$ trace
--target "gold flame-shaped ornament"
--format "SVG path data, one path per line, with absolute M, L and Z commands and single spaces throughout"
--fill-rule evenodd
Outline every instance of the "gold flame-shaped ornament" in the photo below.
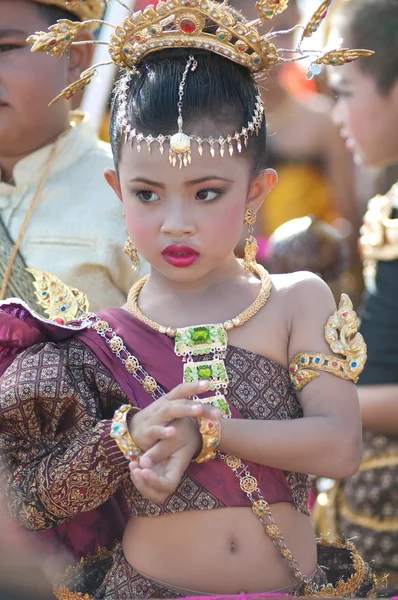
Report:
M 33 286 L 34 286 L 38 304 L 42 307 L 48 319 L 60 325 L 63 325 L 76 319 L 80 319 L 89 312 L 89 303 L 86 295 L 77 289 L 68 286 L 57 277 L 50 272 L 34 269 L 26 269 L 34 278 Z
M 351 301 L 347 295 L 343 294 L 340 301 L 338 309 L 329 319 L 325 328 L 325 338 L 334 354 L 310 353 L 299 353 L 293 359 L 289 368 L 292 385 L 295 390 L 300 391 L 311 381 L 319 376 L 319 371 L 327 372 L 346 380 L 350 380 L 356 383 L 365 365 L 367 357 L 367 349 L 363 337 L 358 331 L 358 320 Z M 345 359 L 340 359 L 337 355 L 342 355 Z

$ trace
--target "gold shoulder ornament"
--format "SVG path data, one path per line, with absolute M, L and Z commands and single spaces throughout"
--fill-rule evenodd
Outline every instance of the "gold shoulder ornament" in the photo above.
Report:
M 293 359 L 289 368 L 290 376 L 293 388 L 297 391 L 301 391 L 310 381 L 319 376 L 319 371 L 327 372 L 346 380 L 350 380 L 356 383 L 365 365 L 367 356 L 367 349 L 363 337 L 358 331 L 358 320 L 351 301 L 347 295 L 343 293 L 337 310 L 329 319 L 325 328 L 325 338 L 334 354 L 310 353 L 299 353 Z M 340 358 L 335 355 L 341 355 L 345 358 Z
M 100 21 L 93 19 L 78 23 L 65 19 L 59 21 L 46 32 L 37 32 L 26 40 L 32 45 L 32 52 L 47 52 L 59 58 L 71 45 L 94 44 L 106 44 L 111 60 L 91 67 L 82 73 L 79 80 L 66 87 L 53 102 L 70 97 L 90 83 L 98 67 L 109 64 L 114 64 L 127 72 L 127 77 L 122 77 L 116 89 L 120 107 L 120 129 L 128 141 L 135 144 L 139 152 L 144 144 L 150 154 L 153 143 L 163 152 L 165 143 L 169 143 L 169 158 L 172 165 L 187 166 L 191 161 L 191 144 L 196 142 L 200 155 L 205 147 L 212 155 L 239 152 L 247 145 L 250 136 L 256 135 L 263 124 L 264 108 L 259 90 L 251 117 L 240 131 L 231 131 L 229 135 L 216 134 L 205 138 L 185 133 L 182 113 L 184 90 L 188 77 L 194 77 L 195 70 L 201 67 L 194 55 L 196 50 L 207 50 L 245 67 L 255 76 L 266 73 L 278 64 L 306 60 L 310 63 L 307 78 L 311 79 L 321 72 L 322 65 L 340 65 L 373 54 L 370 50 L 351 50 L 338 48 L 332 51 L 308 49 L 303 49 L 303 42 L 314 34 L 326 17 L 332 0 L 324 0 L 305 26 L 296 26 L 290 31 L 272 31 L 262 34 L 261 25 L 287 9 L 289 0 L 257 0 L 256 7 L 258 18 L 251 22 L 228 4 L 228 0 L 218 2 L 213 0 L 160 0 L 156 6 L 149 5 L 142 11 L 133 12 L 122 0 L 115 0 L 130 12 L 122 23 L 116 25 L 102 20 L 102 24 L 112 29 L 109 42 L 102 40 L 77 40 L 82 27 L 96 26 Z M 145 135 L 131 127 L 126 111 L 129 77 L 134 77 L 137 73 L 143 58 L 155 52 L 173 48 L 188 48 L 192 52 L 182 77 L 178 95 L 178 117 L 175 135 Z M 302 35 L 295 49 L 281 49 L 274 46 L 273 39 L 297 29 L 302 29 Z M 86 1 L 73 0 L 75 10 Z
M 70 321 L 82 318 L 85 314 L 89 312 L 89 303 L 86 295 L 77 289 L 68 286 L 50 272 L 34 269 L 26 269 L 34 278 L 33 286 L 34 286 L 38 304 L 43 308 L 48 319 L 60 325 L 63 325 Z

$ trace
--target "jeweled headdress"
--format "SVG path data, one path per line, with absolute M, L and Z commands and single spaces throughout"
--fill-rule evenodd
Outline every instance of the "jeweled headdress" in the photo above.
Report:
M 256 4 L 258 19 L 250 22 L 228 4 L 228 0 L 221 2 L 210 0 L 160 0 L 156 7 L 150 5 L 142 11 L 133 12 L 120 0 L 115 0 L 130 12 L 121 25 L 116 26 L 105 21 L 101 23 L 114 29 L 109 42 L 91 42 L 75 41 L 76 37 L 84 26 L 90 25 L 93 21 L 79 23 L 63 20 L 50 27 L 47 33 L 39 32 L 29 38 L 33 52 L 44 51 L 60 57 L 71 45 L 89 43 L 107 43 L 111 61 L 94 66 L 82 73 L 80 79 L 66 88 L 53 102 L 69 97 L 90 83 L 99 66 L 113 63 L 129 72 L 132 77 L 143 58 L 154 52 L 174 48 L 190 48 L 192 52 L 182 77 L 179 90 L 177 132 L 173 135 L 145 136 L 129 126 L 127 118 L 122 126 L 127 139 L 137 144 L 138 151 L 144 143 L 150 152 L 153 143 L 157 143 L 163 153 L 165 142 L 170 144 L 169 156 L 171 164 L 187 165 L 191 160 L 191 141 L 197 142 L 200 154 L 205 143 L 214 157 L 216 147 L 223 156 L 226 148 L 232 156 L 235 148 L 240 152 L 248 142 L 249 136 L 258 133 L 263 121 L 264 107 L 259 93 L 257 97 L 252 118 L 242 130 L 225 137 L 216 135 L 208 138 L 185 134 L 183 130 L 183 100 L 184 90 L 189 72 L 193 72 L 199 67 L 194 55 L 196 49 L 208 50 L 249 69 L 253 75 L 265 73 L 278 64 L 308 59 L 311 64 L 309 71 L 310 78 L 319 73 L 322 65 L 340 65 L 374 53 L 370 51 L 339 48 L 332 50 L 304 50 L 302 46 L 305 39 L 311 37 L 325 18 L 332 0 L 324 0 L 306 26 L 302 27 L 302 33 L 297 48 L 289 50 L 276 48 L 272 40 L 291 31 L 277 31 L 261 34 L 259 28 L 264 22 L 283 12 L 287 8 L 289 0 L 259 0 Z M 125 80 L 125 92 L 128 85 Z M 71 0 L 76 3 L 80 0 Z

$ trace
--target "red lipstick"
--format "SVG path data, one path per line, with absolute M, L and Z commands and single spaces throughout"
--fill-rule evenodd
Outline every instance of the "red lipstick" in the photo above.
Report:
M 175 267 L 180 268 L 186 268 L 192 265 L 200 256 L 198 252 L 192 248 L 188 246 L 178 245 L 169 245 L 162 251 L 162 255 L 165 261 Z

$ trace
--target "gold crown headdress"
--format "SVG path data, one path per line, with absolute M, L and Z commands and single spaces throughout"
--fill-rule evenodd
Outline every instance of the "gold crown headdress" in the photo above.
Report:
M 82 73 L 80 79 L 67 87 L 53 102 L 70 97 L 90 83 L 99 66 L 113 63 L 134 75 L 137 67 L 144 57 L 156 51 L 174 48 L 187 48 L 193 50 L 180 83 L 178 105 L 178 132 L 173 136 L 146 136 L 129 127 L 126 118 L 122 124 L 126 137 L 131 141 L 136 140 L 138 151 L 145 142 L 150 152 L 153 143 L 157 143 L 163 153 L 165 141 L 170 143 L 170 163 L 184 165 L 191 161 L 191 141 L 198 143 L 200 154 L 206 142 L 213 157 L 217 146 L 222 156 L 227 145 L 231 156 L 235 146 L 239 153 L 248 142 L 249 136 L 258 132 L 262 125 L 264 109 L 260 94 L 257 96 L 253 116 L 245 128 L 228 136 L 202 138 L 193 135 L 189 136 L 183 132 L 182 104 L 185 84 L 189 71 L 194 71 L 198 66 L 194 56 L 195 49 L 207 50 L 222 56 L 249 69 L 253 75 L 265 73 L 277 64 L 309 59 L 311 63 L 309 77 L 319 73 L 322 65 L 340 65 L 374 53 L 367 50 L 353 50 L 340 48 L 327 51 L 305 50 L 301 47 L 305 39 L 311 37 L 325 18 L 332 0 L 324 0 L 303 29 L 297 48 L 293 50 L 278 49 L 271 42 L 274 38 L 292 31 L 272 31 L 263 35 L 258 31 L 261 24 L 286 10 L 289 0 L 258 0 L 256 4 L 258 19 L 249 22 L 228 5 L 228 0 L 221 2 L 210 0 L 160 0 L 156 7 L 150 5 L 142 11 L 134 12 L 120 0 L 115 0 L 129 11 L 129 15 L 117 26 L 102 20 L 104 25 L 114 28 L 109 43 L 101 41 L 74 41 L 82 28 L 98 21 L 92 20 L 79 23 L 63 20 L 50 27 L 47 33 L 39 32 L 29 37 L 33 52 L 42 51 L 59 57 L 73 44 L 104 43 L 109 46 L 110 61 L 93 66 Z M 127 92 L 127 81 L 122 91 Z

